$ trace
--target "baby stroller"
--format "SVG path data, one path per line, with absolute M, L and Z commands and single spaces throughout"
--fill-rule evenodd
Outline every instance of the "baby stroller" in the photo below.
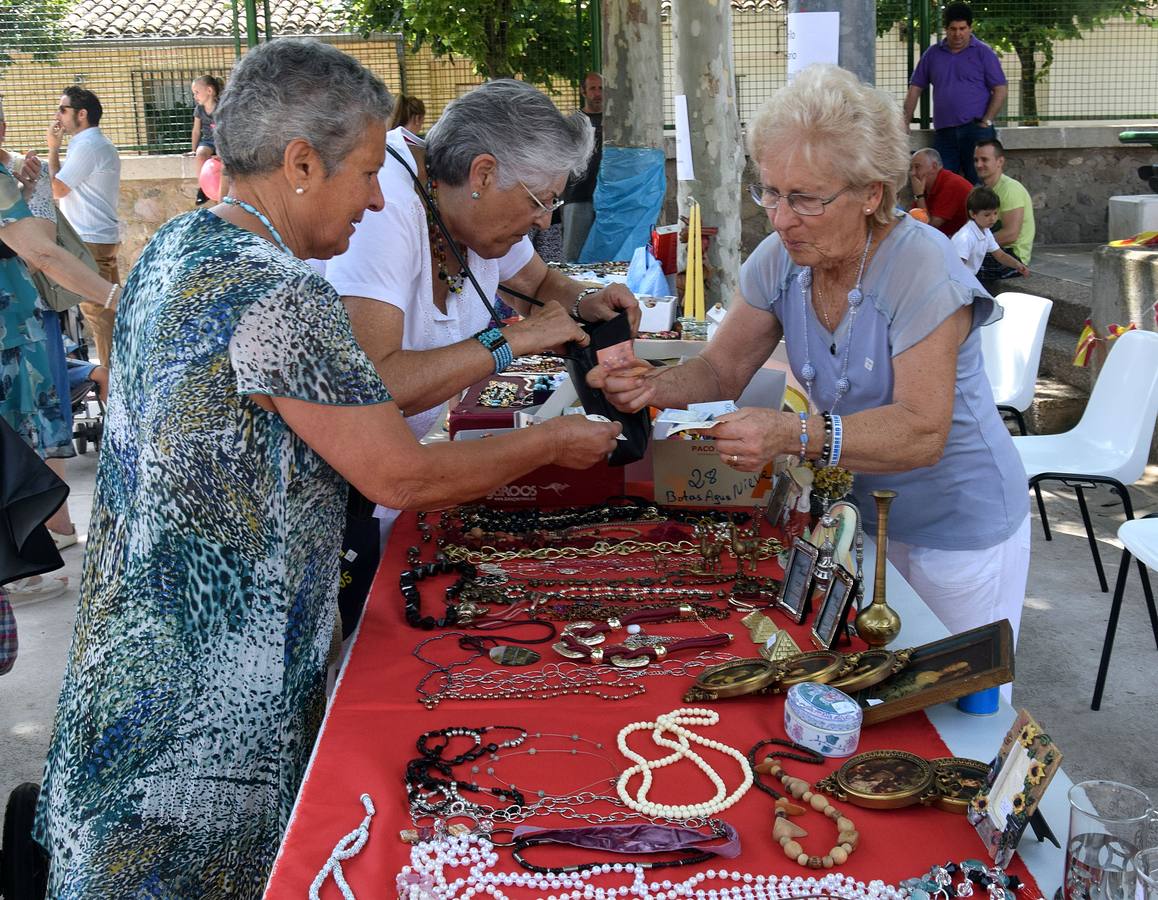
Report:
M 89 376 L 94 366 L 88 361 L 88 347 L 81 325 L 82 317 L 75 307 L 60 315 L 67 359 L 71 403 L 73 414 L 73 438 L 78 455 L 86 453 L 90 445 L 99 450 L 99 446 L 103 433 L 104 404 L 99 397 L 96 385 Z
M 48 862 L 47 854 L 32 838 L 31 833 L 40 789 L 37 784 L 29 782 L 20 785 L 10 794 L 4 814 L 2 838 L 0 842 L 0 898 L 7 900 L 43 900 L 47 890 Z

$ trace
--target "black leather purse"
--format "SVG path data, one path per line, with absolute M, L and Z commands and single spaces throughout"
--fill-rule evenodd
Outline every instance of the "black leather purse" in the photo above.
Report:
M 632 339 L 627 313 L 621 313 L 613 319 L 595 323 L 583 323 L 582 327 L 591 339 L 587 347 L 570 346 L 566 359 L 566 368 L 585 411 L 589 414 L 598 414 L 621 424 L 625 440 L 616 442 L 616 448 L 610 456 L 609 465 L 621 466 L 641 459 L 646 451 L 650 433 L 650 420 L 646 409 L 635 413 L 624 413 L 615 408 L 600 390 L 590 387 L 586 380 L 587 373 L 598 364 L 597 351 Z

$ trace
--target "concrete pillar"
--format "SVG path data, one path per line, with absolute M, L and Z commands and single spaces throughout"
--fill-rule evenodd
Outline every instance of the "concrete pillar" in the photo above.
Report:
M 697 0 L 672 0 L 673 53 L 675 60 L 674 95 L 686 94 L 695 181 L 679 181 L 678 200 L 680 213 L 686 215 L 692 198 L 700 203 L 703 225 L 719 228 L 705 259 L 705 301 L 709 307 L 716 302 L 729 303 L 738 288 L 741 238 L 741 184 L 745 162 L 736 100 L 730 4 L 726 1 L 712 4 Z

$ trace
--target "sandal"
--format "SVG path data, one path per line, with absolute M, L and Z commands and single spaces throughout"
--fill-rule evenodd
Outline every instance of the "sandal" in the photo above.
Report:
M 6 584 L 0 589 L 14 599 L 49 599 L 65 592 L 68 587 L 68 577 L 45 578 L 40 576 L 31 576 Z
M 49 529 L 55 545 L 58 552 L 78 543 L 78 533 L 75 525 L 70 533 L 61 533 Z

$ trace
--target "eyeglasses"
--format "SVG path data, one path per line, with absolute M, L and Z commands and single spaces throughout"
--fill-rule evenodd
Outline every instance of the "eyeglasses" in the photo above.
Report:
M 852 189 L 852 185 L 847 186 L 829 197 L 823 198 L 808 194 L 793 192 L 783 196 L 779 191 L 761 184 L 750 184 L 749 191 L 756 204 L 766 209 L 776 210 L 782 198 L 786 198 L 789 208 L 794 212 L 803 216 L 818 216 L 824 213 L 825 207 L 846 192 Z
M 521 179 L 519 183 L 539 208 L 542 214 L 552 214 L 566 204 L 565 200 L 558 197 L 554 199 L 549 207 L 542 202 L 527 186 Z

